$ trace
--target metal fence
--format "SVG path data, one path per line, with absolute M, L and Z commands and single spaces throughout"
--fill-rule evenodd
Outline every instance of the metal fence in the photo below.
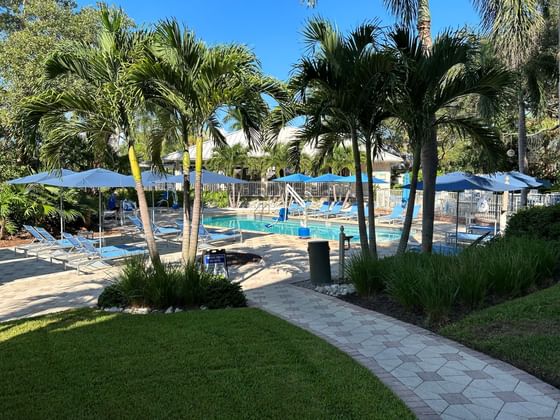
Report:
M 491 220 L 495 220 L 501 212 L 503 202 L 501 194 L 494 194 L 490 192 L 474 191 L 459 192 L 436 192 L 435 216 L 444 217 L 455 217 L 457 213 L 457 200 L 459 196 L 459 218 L 474 217 Z M 347 184 L 309 183 L 293 183 L 291 184 L 300 196 L 309 199 L 315 199 L 326 198 L 343 200 L 347 197 L 351 199 L 355 199 L 355 187 Z M 284 196 L 285 184 L 278 182 L 249 182 L 235 185 L 235 191 L 248 201 L 257 200 L 277 200 Z M 390 209 L 402 201 L 402 189 L 376 189 L 375 203 L 377 208 Z M 528 195 L 528 206 L 545 206 L 560 204 L 560 193 L 553 193 L 541 194 L 532 190 Z M 509 194 L 508 205 L 508 212 L 516 212 L 520 207 L 520 194 Z M 205 185 L 204 189 L 208 191 L 218 191 L 231 190 L 232 186 L 214 185 Z M 417 191 L 416 203 L 422 204 L 422 191 Z

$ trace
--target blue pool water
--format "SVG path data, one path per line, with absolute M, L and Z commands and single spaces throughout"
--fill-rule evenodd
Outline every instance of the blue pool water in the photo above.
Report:
M 271 217 L 265 217 L 249 215 L 230 215 L 226 216 L 204 216 L 204 224 L 210 226 L 239 229 L 249 231 L 283 234 L 287 235 L 298 236 L 298 230 L 301 225 L 299 220 L 289 220 L 285 222 L 274 223 Z M 357 225 L 341 220 L 331 220 L 327 221 L 308 221 L 307 225 L 310 230 L 310 237 L 331 240 L 338 240 L 341 225 L 344 225 L 346 235 L 354 235 L 352 242 L 359 242 L 359 235 Z M 401 229 L 376 228 L 376 237 L 378 242 L 396 240 L 400 239 Z M 274 224 L 269 228 L 265 225 Z

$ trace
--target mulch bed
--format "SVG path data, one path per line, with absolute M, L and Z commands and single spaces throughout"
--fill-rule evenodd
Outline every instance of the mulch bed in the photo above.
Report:
M 11 248 L 20 245 L 27 244 L 32 242 L 32 239 L 30 235 L 26 234 L 21 234 L 19 235 L 13 236 L 6 239 L 0 240 L 0 248 Z

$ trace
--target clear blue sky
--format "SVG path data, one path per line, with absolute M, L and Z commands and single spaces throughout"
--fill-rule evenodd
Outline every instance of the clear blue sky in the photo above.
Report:
M 301 55 L 303 50 L 300 33 L 306 19 L 317 14 L 334 21 L 342 30 L 348 29 L 368 19 L 379 18 L 385 24 L 392 24 L 393 18 L 386 13 L 382 0 L 320 0 L 316 9 L 309 9 L 299 0 L 115 0 L 107 0 L 108 3 L 120 6 L 140 25 L 150 25 L 163 18 L 174 17 L 185 24 L 209 44 L 232 42 L 244 43 L 253 49 L 261 61 L 265 72 L 281 79 L 286 79 L 293 65 Z M 471 4 L 471 0 L 431 0 L 434 35 L 443 28 L 478 25 L 478 18 Z M 77 0 L 80 6 L 95 5 L 96 0 Z

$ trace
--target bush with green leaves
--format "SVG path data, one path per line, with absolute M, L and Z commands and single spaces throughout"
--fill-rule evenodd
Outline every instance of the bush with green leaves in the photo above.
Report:
M 247 306 L 246 298 L 239 283 L 233 283 L 226 279 L 221 277 L 219 277 L 211 280 L 205 285 L 203 293 L 203 304 L 210 309 L 233 307 L 243 307 Z
M 229 206 L 229 197 L 227 191 L 203 191 L 203 198 L 205 205 L 212 207 L 225 208 Z
M 473 309 L 481 306 L 492 297 L 511 298 L 523 295 L 552 278 L 560 260 L 560 248 L 558 243 L 523 237 L 510 237 L 492 241 L 487 245 L 470 248 L 455 256 L 446 256 L 431 254 L 408 253 L 375 261 L 366 257 L 359 257 L 352 259 L 346 272 L 359 294 L 369 296 L 383 289 L 395 300 L 411 311 L 421 311 L 426 317 L 428 323 L 436 323 L 445 319 L 456 306 Z
M 521 210 L 511 217 L 506 228 L 506 236 L 510 237 L 515 236 L 522 236 L 554 241 L 560 241 L 560 205 L 554 205 L 556 206 L 534 207 Z
M 165 309 L 169 307 L 179 307 L 183 308 L 196 307 L 203 305 L 212 308 L 220 308 L 246 306 L 246 300 L 240 286 L 230 282 L 222 277 L 201 271 L 196 265 L 177 266 L 169 264 L 160 269 L 155 269 L 145 257 L 130 258 L 125 265 L 121 274 L 117 277 L 116 281 L 105 289 L 100 296 L 97 304 L 101 307 L 126 306 L 147 307 L 158 309 Z

